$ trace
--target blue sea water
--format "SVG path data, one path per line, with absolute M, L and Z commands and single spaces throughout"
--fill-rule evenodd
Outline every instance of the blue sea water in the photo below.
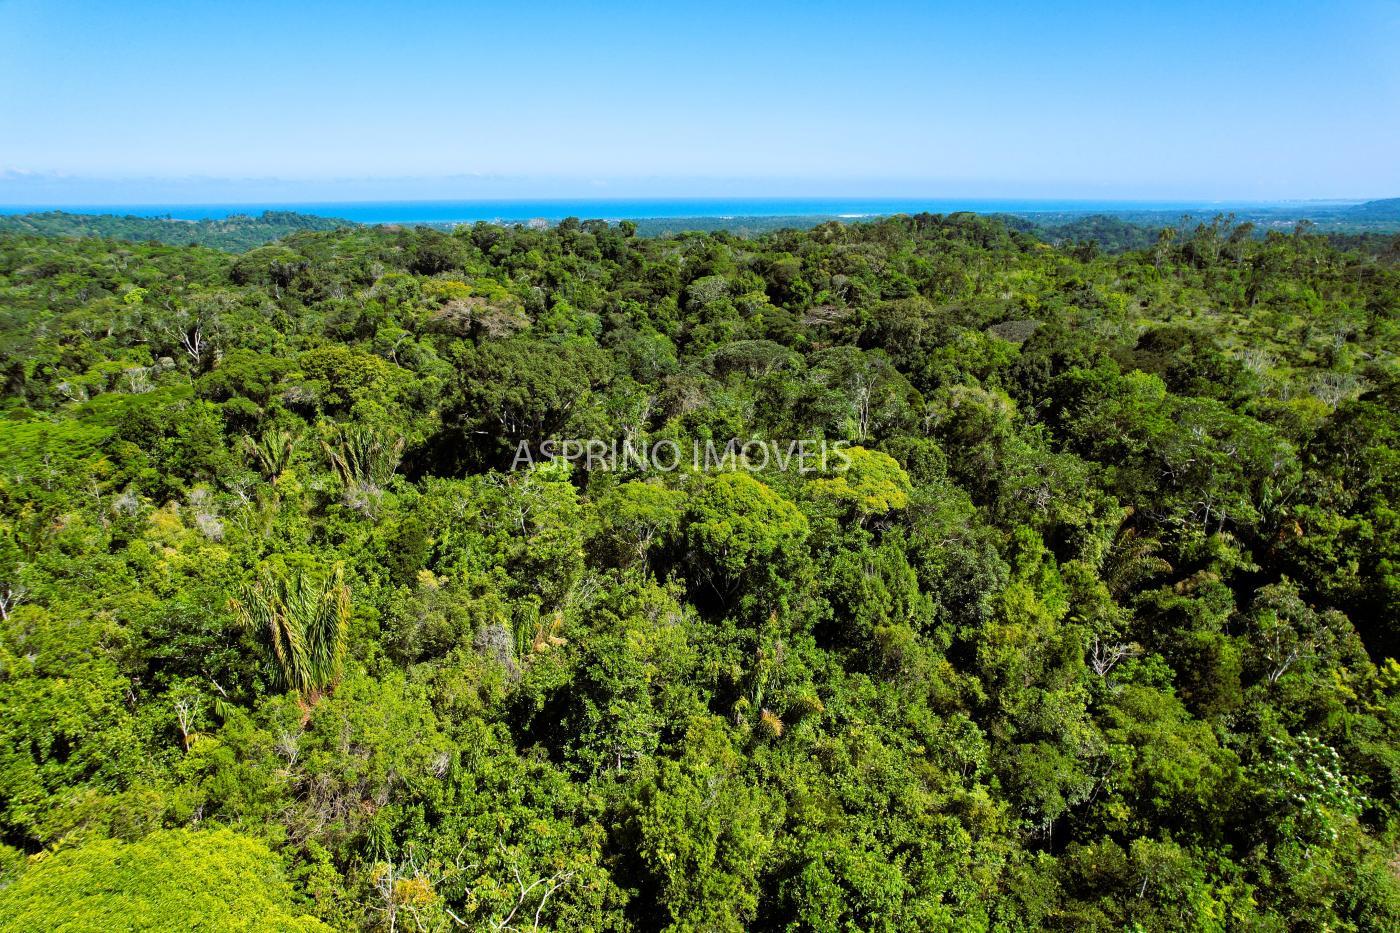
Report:
M 1028 214 L 1041 212 L 1112 213 L 1131 211 L 1169 211 L 1196 212 L 1280 208 L 1282 203 L 1245 202 L 899 198 L 641 198 L 625 199 L 478 200 L 207 204 L 63 205 L 60 209 L 70 213 L 93 213 L 144 216 L 168 216 L 182 220 L 216 219 L 235 214 L 258 214 L 265 210 L 286 210 L 369 223 L 452 223 L 456 222 L 554 220 L 571 216 L 609 220 L 657 218 L 799 216 L 833 216 L 853 218 L 901 213 L 971 211 L 975 212 Z M 39 206 L 0 206 L 0 213 L 20 213 L 54 208 Z

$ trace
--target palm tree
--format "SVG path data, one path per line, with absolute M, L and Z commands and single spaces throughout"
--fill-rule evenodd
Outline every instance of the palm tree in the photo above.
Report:
M 301 568 L 280 569 L 265 565 L 260 569 L 257 580 L 244 588 L 240 598 L 230 600 L 230 605 L 242 627 L 258 637 L 274 662 L 282 689 L 294 689 L 307 702 L 314 704 L 321 694 L 333 688 L 340 678 L 350 613 L 349 591 L 343 579 L 343 566 L 337 563 L 329 574 L 319 575 Z
M 329 463 L 341 480 L 345 491 L 345 503 L 367 514 L 373 513 L 382 486 L 388 483 L 396 471 L 401 460 L 405 442 L 402 436 L 388 438 L 367 427 L 357 426 L 339 426 L 330 441 L 322 440 L 322 446 Z
M 298 437 L 290 431 L 274 428 L 266 431 L 259 440 L 245 435 L 243 439 L 244 448 L 254 461 L 259 470 L 266 479 L 273 480 L 282 474 L 289 466 L 298 443 Z
M 388 437 L 370 428 L 359 426 L 339 426 L 331 442 L 323 441 L 322 445 L 328 461 L 344 484 L 377 487 L 387 484 L 396 471 L 402 457 L 405 441 L 402 436 Z

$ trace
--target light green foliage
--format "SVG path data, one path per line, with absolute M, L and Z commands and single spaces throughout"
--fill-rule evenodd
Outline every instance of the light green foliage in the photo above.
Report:
M 682 515 L 683 493 L 655 484 L 640 482 L 629 482 L 609 491 L 597 504 L 603 527 L 603 546 L 615 560 L 624 565 L 644 561 L 652 545 L 675 530 Z
M 160 831 L 131 844 L 109 839 L 96 840 L 36 858 L 18 881 L 0 893 L 0 925 L 7 929 L 59 929 L 95 933 L 117 929 L 141 931 L 327 931 L 331 928 L 307 914 L 305 906 L 297 904 L 278 858 L 261 843 L 225 829 Z
M 0 780 L 0 796 L 4 801 L 4 821 L 11 838 L 49 843 L 87 819 L 102 815 L 90 812 L 98 789 L 118 790 L 136 766 L 132 718 L 125 702 L 127 684 L 112 656 L 100 648 L 122 636 L 110 621 L 88 616 L 69 604 L 67 611 L 78 613 L 67 618 L 38 605 L 20 605 L 3 624 L 4 637 L 0 657 L 6 675 L 0 684 Z
M 746 473 L 730 472 L 704 481 L 701 489 L 691 500 L 685 524 L 686 539 L 718 584 L 732 589 L 751 576 L 776 577 L 795 557 L 796 549 L 805 541 L 809 525 L 798 508 L 769 487 Z
M 879 451 L 871 451 L 861 447 L 852 447 L 843 451 L 848 460 L 842 462 L 843 468 L 833 477 L 813 480 L 811 486 L 813 493 L 820 496 L 827 496 L 849 504 L 862 517 L 878 515 L 907 507 L 909 501 L 910 483 L 908 476 L 894 459 Z

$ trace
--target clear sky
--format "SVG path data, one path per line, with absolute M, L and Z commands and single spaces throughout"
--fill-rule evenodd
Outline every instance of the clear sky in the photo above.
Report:
M 803 2 L 585 3 L 200 2 L 0 0 L 0 203 L 148 200 L 218 201 L 279 191 L 283 198 L 804 194 L 1257 199 L 1400 196 L 1400 0 L 1151 2 Z

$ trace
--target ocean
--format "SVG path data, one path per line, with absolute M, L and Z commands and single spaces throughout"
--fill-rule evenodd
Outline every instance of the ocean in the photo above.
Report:
M 1343 202 L 1149 201 L 1048 199 L 895 198 L 626 198 L 604 199 L 385 201 L 278 203 L 0 206 L 0 213 L 21 213 L 58 209 L 66 212 L 169 217 L 186 220 L 216 219 L 235 214 L 258 214 L 265 210 L 285 210 L 368 223 L 443 223 L 489 221 L 557 220 L 569 216 L 613 221 L 625 219 L 708 218 L 788 216 L 831 216 L 851 219 L 900 213 L 973 211 L 979 213 L 1114 213 L 1147 211 L 1214 212 L 1275 210 L 1285 208 L 1341 206 Z

